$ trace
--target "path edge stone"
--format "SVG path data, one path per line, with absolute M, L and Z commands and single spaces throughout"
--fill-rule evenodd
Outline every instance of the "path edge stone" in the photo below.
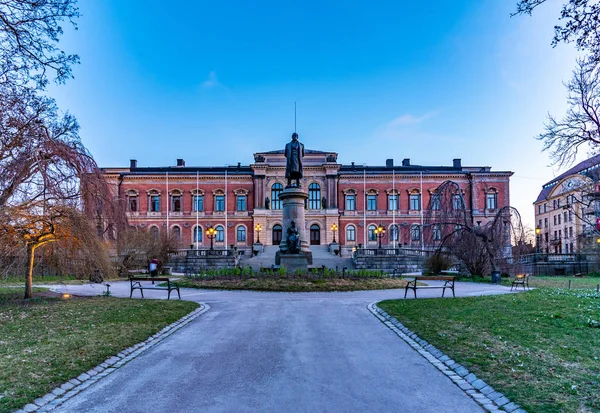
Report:
M 526 413 L 526 411 L 502 394 L 496 391 L 490 386 L 474 374 L 470 372 L 463 366 L 457 363 L 438 349 L 424 340 L 418 337 L 419 336 L 406 327 L 398 320 L 377 306 L 377 302 L 373 302 L 367 306 L 368 310 L 387 327 L 417 352 L 445 375 L 467 395 L 480 405 L 484 409 L 489 412 Z M 491 394 L 493 398 L 488 398 Z
M 99 365 L 80 375 L 74 380 L 70 380 L 52 390 L 47 394 L 43 396 L 14 413 L 23 411 L 30 412 L 48 412 L 53 410 L 87 388 L 94 383 L 100 380 L 137 357 L 160 342 L 201 315 L 210 310 L 210 306 L 205 303 L 199 303 L 200 307 L 167 326 L 146 340 L 132 346 L 109 358 Z

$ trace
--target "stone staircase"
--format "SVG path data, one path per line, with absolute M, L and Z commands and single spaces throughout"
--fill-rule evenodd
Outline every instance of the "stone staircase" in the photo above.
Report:
M 323 266 L 327 268 L 335 269 L 337 265 L 339 272 L 345 267 L 352 270 L 354 266 L 351 258 L 341 258 L 330 253 L 327 245 L 321 245 L 317 246 L 310 246 L 310 250 L 312 251 L 313 263 L 312 267 L 319 268 Z M 265 246 L 264 251 L 258 255 L 250 258 L 243 258 L 240 264 L 247 267 L 249 265 L 256 271 L 262 268 L 269 268 L 275 264 L 275 255 L 279 248 L 278 246 Z

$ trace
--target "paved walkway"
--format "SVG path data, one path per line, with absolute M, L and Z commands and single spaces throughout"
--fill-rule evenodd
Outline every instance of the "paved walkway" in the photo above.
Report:
M 396 336 L 367 310 L 367 304 L 379 300 L 403 297 L 403 291 L 393 290 L 338 293 L 282 293 L 183 289 L 181 298 L 210 304 L 211 309 L 165 340 L 71 399 L 55 411 L 64 412 L 215 412 L 242 411 L 279 412 L 283 411 L 304 412 L 400 411 L 405 412 L 482 412 L 481 407 L 427 361 Z M 456 291 L 459 296 L 498 294 L 508 293 L 507 287 L 457 282 Z M 101 285 L 59 287 L 75 294 L 99 294 L 106 289 Z M 111 283 L 111 291 L 116 296 L 129 296 L 129 282 Z M 419 297 L 440 296 L 442 290 L 420 290 Z M 145 291 L 146 297 L 165 298 L 166 293 L 159 291 Z

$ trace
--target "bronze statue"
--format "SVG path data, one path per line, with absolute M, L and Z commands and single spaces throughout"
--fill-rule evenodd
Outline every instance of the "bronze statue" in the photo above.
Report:
M 285 176 L 287 179 L 287 187 L 300 187 L 300 180 L 303 176 L 302 158 L 304 157 L 304 145 L 298 141 L 298 133 L 292 133 L 292 141 L 286 144 L 284 153 L 287 160 L 286 163 L 286 169 Z M 292 185 L 291 181 L 295 179 L 296 181 L 295 185 Z
M 299 232 L 295 225 L 295 220 L 291 220 L 290 226 L 287 230 L 287 251 L 285 252 L 292 254 L 296 254 L 300 252 L 300 239 Z

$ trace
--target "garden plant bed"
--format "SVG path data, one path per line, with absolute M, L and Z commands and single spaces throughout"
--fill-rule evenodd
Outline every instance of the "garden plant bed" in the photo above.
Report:
M 400 289 L 405 287 L 406 281 L 401 279 L 385 278 L 308 278 L 296 277 L 290 278 L 270 277 L 248 278 L 220 278 L 206 279 L 200 277 L 180 279 L 176 282 L 180 287 L 191 288 L 221 289 L 234 290 L 280 291 L 281 292 L 316 292 L 339 291 L 373 290 L 384 289 Z
M 119 299 L 106 297 L 73 297 L 67 300 L 56 297 L 48 297 L 49 293 L 43 293 L 30 300 L 23 300 L 24 288 L 0 288 L 0 413 L 9 412 L 22 407 L 67 381 L 101 363 L 109 357 L 147 338 L 197 308 L 199 304 L 184 301 L 140 300 Z
M 420 337 L 441 350 L 516 403 L 531 411 L 556 412 L 588 412 L 600 410 L 600 317 L 600 295 L 593 290 L 540 289 L 524 293 L 498 296 L 461 298 L 452 300 L 437 299 L 384 301 L 377 305 L 396 318 Z

